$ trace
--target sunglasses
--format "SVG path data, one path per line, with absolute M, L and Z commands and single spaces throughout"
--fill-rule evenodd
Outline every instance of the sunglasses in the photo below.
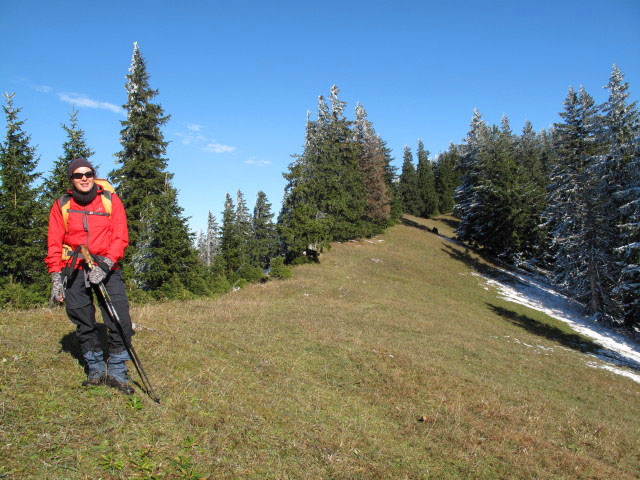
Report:
M 89 172 L 78 173 L 74 173 L 72 174 L 72 178 L 78 180 L 83 178 L 84 177 L 88 178 L 86 179 L 94 178 L 95 174 L 95 172 L 93 171 L 87 171 Z

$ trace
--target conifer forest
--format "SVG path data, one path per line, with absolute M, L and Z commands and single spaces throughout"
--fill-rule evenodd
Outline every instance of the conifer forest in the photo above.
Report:
M 546 130 L 536 130 L 528 121 L 521 132 L 513 132 L 505 115 L 499 125 L 486 124 L 480 111 L 474 110 L 466 138 L 433 156 L 419 139 L 404 149 L 400 169 L 393 165 L 395 159 L 361 103 L 348 108 L 335 85 L 317 99 L 316 111 L 308 112 L 302 150 L 294 153 L 284 177 L 286 184 L 279 212 L 260 191 L 254 206 L 247 205 L 243 191 L 226 194 L 223 212 L 209 212 L 206 231 L 191 233 L 170 172 L 163 129 L 171 119 L 159 102 L 160 91 L 153 89 L 146 63 L 136 43 L 126 81 L 126 119 L 122 120 L 116 166 L 107 176 L 127 211 L 130 244 L 121 266 L 132 301 L 214 296 L 249 283 L 289 275 L 290 264 L 319 261 L 332 242 L 374 236 L 400 221 L 403 214 L 426 217 L 449 213 L 458 219 L 457 238 L 469 246 L 507 264 L 543 274 L 567 295 L 584 305 L 585 312 L 610 325 L 631 329 L 640 327 L 640 114 L 621 70 L 614 64 L 607 83 L 608 100 L 598 105 L 584 88 L 569 88 L 565 98 L 558 101 L 559 121 Z M 47 223 L 52 205 L 67 189 L 66 167 L 73 158 L 90 158 L 94 154 L 82 128 L 82 118 L 74 108 L 62 126 L 67 138 L 50 173 L 37 173 L 39 158 L 19 106 L 20 99 L 6 92 L 3 104 L 5 131 L 0 144 L 0 305 L 20 308 L 45 304 L 49 297 L 49 276 L 43 261 L 47 247 Z

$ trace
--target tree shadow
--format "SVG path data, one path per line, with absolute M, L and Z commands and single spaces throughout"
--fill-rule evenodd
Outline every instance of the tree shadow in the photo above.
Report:
M 402 217 L 400 220 L 403 225 L 412 227 L 417 228 L 430 233 L 438 233 L 437 228 L 434 227 L 434 229 L 428 227 L 405 217 Z
M 489 257 L 461 243 L 456 243 L 457 247 L 453 245 L 444 244 L 442 251 L 446 253 L 452 258 L 463 263 L 472 269 L 490 278 L 512 284 L 517 283 L 522 283 L 521 281 L 506 272 L 492 266 L 484 262 L 496 262 L 495 259 Z M 478 258 L 470 255 L 471 250 L 480 257 Z
M 457 229 L 460 223 L 460 220 L 456 219 L 439 217 L 438 220 L 439 221 L 446 224 L 454 230 Z
M 569 333 L 551 325 L 536 320 L 530 317 L 499 306 L 487 303 L 488 307 L 494 312 L 513 324 L 520 327 L 533 334 L 543 337 L 560 344 L 565 347 L 576 350 L 582 353 L 593 355 L 605 361 L 610 362 L 618 366 L 626 367 L 636 372 L 640 372 L 640 363 L 619 354 L 575 333 Z
M 598 353 L 602 349 L 599 345 L 586 338 L 574 333 L 568 333 L 554 326 L 536 320 L 528 316 L 491 303 L 485 303 L 491 310 L 511 323 L 522 328 L 531 333 L 548 339 L 569 348 L 585 353 L 589 353 L 593 354 Z

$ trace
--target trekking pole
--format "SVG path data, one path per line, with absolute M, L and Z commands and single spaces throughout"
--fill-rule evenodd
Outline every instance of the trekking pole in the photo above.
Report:
M 118 327 L 126 348 L 131 358 L 133 363 L 147 393 L 156 403 L 160 403 L 160 398 L 156 395 L 139 358 L 129 339 L 125 333 L 117 313 L 103 282 L 100 282 L 97 286 L 102 296 L 103 302 L 109 314 Z M 95 265 L 87 248 L 83 244 L 81 247 L 81 253 L 89 269 L 92 271 Z

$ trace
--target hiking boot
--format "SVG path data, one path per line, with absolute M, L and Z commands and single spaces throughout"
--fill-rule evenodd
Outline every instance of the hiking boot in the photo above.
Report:
M 82 382 L 82 386 L 87 387 L 100 385 L 104 384 L 106 372 L 102 350 L 90 350 L 83 353 L 87 374 L 87 379 Z
M 126 361 L 132 360 L 126 350 L 121 351 L 116 353 L 112 353 L 107 360 L 107 373 L 106 384 L 111 387 L 115 388 L 128 395 L 132 395 L 134 392 L 133 388 L 129 386 L 129 378 L 127 374 L 127 370 Z
M 128 381 L 121 381 L 117 378 L 112 376 L 107 376 L 105 381 L 106 385 L 114 388 L 118 390 L 127 395 L 135 394 L 133 388 L 129 385 Z
M 82 382 L 82 386 L 84 387 L 95 386 L 104 385 L 106 380 L 106 376 L 103 374 L 98 376 L 94 376 L 90 375 L 88 375 L 87 379 Z

